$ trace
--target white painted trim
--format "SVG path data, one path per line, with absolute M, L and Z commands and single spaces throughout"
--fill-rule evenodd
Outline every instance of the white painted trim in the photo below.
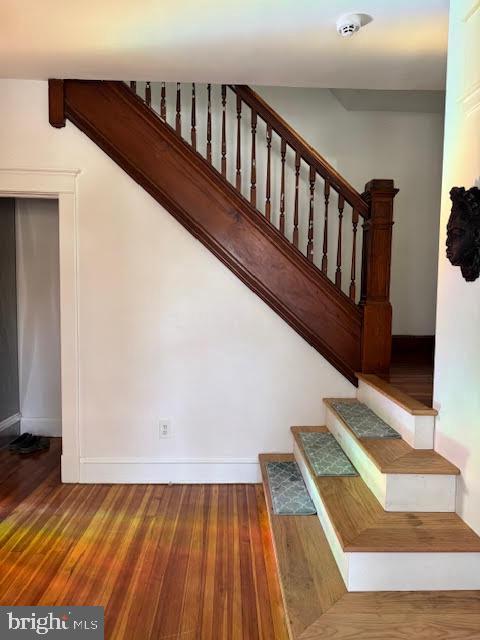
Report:
M 434 449 L 434 430 L 435 420 L 434 416 L 424 415 L 413 415 L 364 380 L 359 380 L 357 395 L 358 400 L 364 403 L 381 418 L 395 429 L 408 444 L 413 447 L 419 449 Z
M 401 474 L 383 473 L 375 464 L 352 433 L 344 424 L 328 404 L 326 404 L 326 425 L 355 467 L 366 484 L 386 511 L 398 511 L 455 512 L 456 480 L 456 475 L 418 474 Z
M 21 414 L 17 413 L 5 419 L 0 422 L 0 431 L 4 430 L 8 428 L 21 420 Z
M 21 417 L 21 433 L 31 433 L 35 435 L 40 435 L 52 437 L 61 437 L 62 433 L 62 422 L 60 418 Z
M 15 168 L 0 168 L 0 197 L 45 197 L 59 200 L 59 247 L 60 269 L 61 364 L 62 408 L 62 443 L 63 447 L 62 466 L 62 482 L 80 482 L 79 389 L 79 340 L 78 257 L 77 185 L 76 180 L 80 170 Z
M 257 483 L 261 481 L 260 467 L 257 459 L 253 458 L 174 458 L 170 459 L 162 458 L 134 457 L 96 457 L 96 458 L 80 458 L 80 482 L 85 483 L 188 483 L 192 484 L 203 483 Z

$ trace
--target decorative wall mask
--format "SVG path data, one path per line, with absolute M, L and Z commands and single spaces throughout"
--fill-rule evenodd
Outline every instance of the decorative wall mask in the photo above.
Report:
M 476 280 L 480 274 L 480 188 L 474 187 L 467 190 L 463 187 L 453 187 L 450 192 L 452 204 L 451 214 L 447 226 L 446 254 L 447 258 L 453 266 L 459 266 L 465 280 L 469 282 Z

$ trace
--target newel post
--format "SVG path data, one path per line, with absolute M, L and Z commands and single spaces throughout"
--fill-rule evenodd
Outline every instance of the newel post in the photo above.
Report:
M 393 216 L 393 201 L 398 190 L 394 186 L 393 180 L 376 179 L 366 184 L 365 191 L 362 196 L 369 206 L 369 214 L 364 223 L 363 230 L 362 276 L 360 305 L 363 309 L 363 322 L 361 355 L 363 372 L 383 372 L 388 370 L 390 366 L 392 335 L 392 309 L 390 301 L 390 283 Z

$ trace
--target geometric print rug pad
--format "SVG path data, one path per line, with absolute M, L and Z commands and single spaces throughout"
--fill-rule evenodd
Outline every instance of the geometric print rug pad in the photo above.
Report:
M 334 408 L 342 417 L 358 438 L 401 438 L 400 434 L 378 416 L 369 408 L 365 404 L 358 402 L 352 403 L 339 400 L 330 403 Z
M 354 476 L 358 475 L 356 470 L 335 438 L 331 433 L 323 432 L 300 432 L 300 436 L 306 454 L 317 476 Z
M 296 462 L 284 461 L 279 462 L 268 462 L 266 466 L 274 513 L 277 515 L 311 515 L 316 514 L 316 510 L 307 490 L 298 466 Z

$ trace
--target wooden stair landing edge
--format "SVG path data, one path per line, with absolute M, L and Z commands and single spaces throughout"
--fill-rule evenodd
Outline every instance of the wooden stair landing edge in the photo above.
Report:
M 403 474 L 414 474 L 459 475 L 461 470 L 432 449 L 414 449 L 404 440 L 400 438 L 359 438 L 344 419 L 332 405 L 334 401 L 341 400 L 345 402 L 358 402 L 355 398 L 324 398 L 324 402 L 354 438 L 358 444 L 382 473 Z
M 393 384 L 374 374 L 356 372 L 356 377 L 367 384 L 412 415 L 424 415 L 435 416 L 439 414 L 436 409 L 429 407 L 400 389 Z
M 265 466 L 268 461 L 293 460 L 292 454 L 264 454 L 259 456 L 276 561 L 291 640 L 413 640 L 480 640 L 480 591 L 392 592 L 374 592 L 348 593 L 346 589 L 317 516 L 276 516 L 273 512 Z
M 352 476 L 320 477 L 316 476 L 305 453 L 297 428 L 294 434 L 295 442 L 303 457 L 344 551 L 358 553 L 368 552 L 375 553 L 408 553 L 437 552 L 451 553 L 473 552 L 480 553 L 480 538 L 457 514 L 448 512 L 437 513 L 425 512 L 395 512 L 385 511 L 360 476 Z

